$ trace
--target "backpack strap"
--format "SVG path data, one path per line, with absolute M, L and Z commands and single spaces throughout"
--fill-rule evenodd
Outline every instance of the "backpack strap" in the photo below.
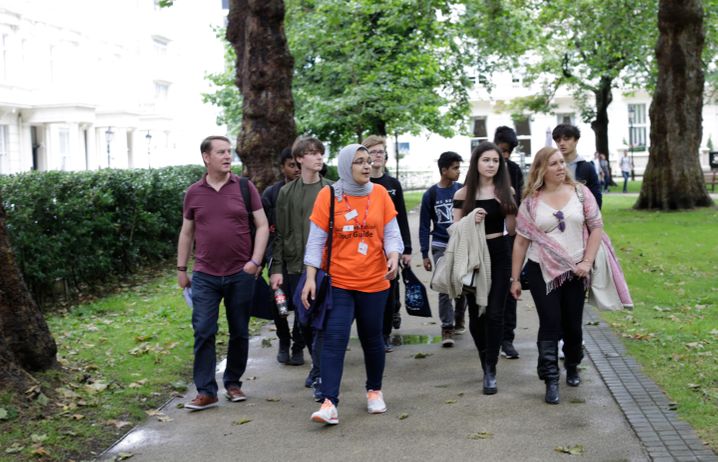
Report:
M 246 209 L 248 217 L 248 221 L 250 232 L 252 249 L 254 244 L 256 232 L 256 225 L 254 221 L 253 213 L 251 209 L 251 197 L 249 187 L 248 185 L 249 181 L 246 177 L 239 177 L 239 186 L 242 194 Z
M 328 230 L 327 255 L 327 266 L 326 273 L 330 275 L 331 258 L 333 239 L 334 220 L 335 204 L 335 194 L 333 186 L 329 184 L 330 192 L 330 201 L 329 224 Z

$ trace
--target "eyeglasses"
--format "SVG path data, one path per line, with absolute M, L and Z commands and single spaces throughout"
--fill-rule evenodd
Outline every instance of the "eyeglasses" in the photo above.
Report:
M 372 150 L 368 151 L 368 153 L 373 156 L 384 155 L 386 154 L 386 151 L 382 150 Z
M 358 159 L 353 161 L 352 163 L 353 165 L 362 166 L 365 164 L 371 166 L 373 162 L 369 159 L 368 158 L 364 159 Z
M 565 219 L 564 215 L 562 211 L 558 211 L 553 213 L 553 214 L 559 221 L 558 225 L 558 229 L 562 232 L 564 232 L 566 228 L 566 224 L 564 220 Z

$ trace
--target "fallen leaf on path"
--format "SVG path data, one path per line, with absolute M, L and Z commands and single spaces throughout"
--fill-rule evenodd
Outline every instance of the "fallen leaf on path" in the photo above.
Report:
M 575 445 L 573 446 L 560 446 L 553 449 L 557 452 L 568 454 L 571 455 L 583 455 L 584 453 L 584 447 L 581 445 Z
M 455 404 L 457 401 L 458 400 L 450 399 L 445 401 L 446 404 Z
M 232 425 L 243 425 L 251 422 L 253 420 L 249 419 L 246 419 L 246 418 L 238 421 L 234 421 L 233 420 Z
M 133 457 L 135 455 L 132 453 L 125 452 L 121 452 L 112 460 L 117 461 L 122 461 Z
M 409 414 L 405 413 L 403 413 L 398 416 L 399 421 L 400 420 L 404 420 L 408 418 L 409 416 Z
M 39 457 L 48 457 L 51 455 L 47 450 L 42 447 L 37 447 L 30 453 L 34 456 Z
M 13 443 L 10 447 L 6 448 L 4 452 L 7 454 L 13 454 L 18 453 L 24 450 L 25 448 L 26 447 L 22 446 L 17 443 Z
M 569 401 L 569 402 L 573 404 L 582 404 L 586 403 L 586 400 L 582 398 L 574 398 Z
M 476 440 L 485 439 L 489 439 L 493 438 L 493 433 L 485 431 L 481 431 L 483 432 L 479 432 L 471 434 L 466 437 L 469 439 Z
M 146 410 L 145 413 L 149 416 L 157 416 L 164 415 L 161 411 L 157 410 Z
M 47 434 L 40 434 L 33 433 L 30 437 L 33 442 L 36 443 L 40 443 L 44 441 L 48 438 Z
M 108 425 L 113 426 L 118 429 L 121 429 L 126 426 L 130 426 L 132 424 L 131 423 L 127 421 L 123 421 L 112 419 L 111 420 L 107 420 L 105 423 Z
M 414 359 L 424 359 L 432 355 L 432 353 L 427 353 L 419 352 L 414 355 Z
M 272 344 L 271 339 L 267 338 L 263 338 L 261 342 L 261 347 L 264 348 L 271 348 L 272 346 Z
M 157 417 L 157 420 L 164 423 L 173 421 L 173 419 L 168 416 L 164 415 L 161 415 Z
M 280 400 L 280 398 L 276 397 L 269 397 L 265 399 L 267 400 L 265 401 L 270 402 L 279 402 Z

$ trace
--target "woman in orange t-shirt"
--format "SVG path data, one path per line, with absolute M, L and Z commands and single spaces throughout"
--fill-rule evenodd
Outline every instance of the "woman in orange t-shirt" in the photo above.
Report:
M 374 414 L 386 412 L 386 407 L 381 390 L 385 358 L 383 335 L 383 312 L 391 280 L 396 277 L 399 257 L 404 249 L 393 203 L 387 191 L 381 186 L 370 182 L 371 161 L 367 149 L 357 143 L 342 148 L 338 157 L 338 170 L 340 178 L 334 185 L 335 200 L 334 225 L 330 273 L 332 280 L 332 308 L 326 312 L 321 355 L 321 391 L 325 399 L 319 411 L 312 414 L 312 421 L 329 424 L 338 424 L 337 405 L 346 349 L 349 341 L 352 322 L 356 317 L 358 334 L 363 349 L 367 374 L 367 412 Z M 328 186 L 318 193 L 310 220 L 310 230 L 304 262 L 307 267 L 307 279 L 301 295 L 304 306 L 309 308 L 309 299 L 314 299 L 316 288 L 316 271 L 322 264 L 328 232 L 331 192 Z

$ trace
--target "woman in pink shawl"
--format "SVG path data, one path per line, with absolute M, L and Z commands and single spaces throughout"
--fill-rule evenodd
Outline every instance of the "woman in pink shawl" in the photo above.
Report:
M 581 383 L 577 368 L 582 359 L 582 313 L 591 270 L 600 245 L 603 225 L 600 211 L 590 190 L 571 178 L 561 152 L 554 148 L 545 147 L 537 153 L 529 171 L 526 188 L 517 218 L 517 235 L 513 249 L 512 262 L 511 294 L 517 299 L 521 296 L 520 274 L 527 256 L 526 274 L 539 317 L 538 346 L 538 375 L 546 384 L 545 401 L 550 404 L 559 404 L 559 390 L 558 341 L 563 337 L 567 385 L 576 387 Z

